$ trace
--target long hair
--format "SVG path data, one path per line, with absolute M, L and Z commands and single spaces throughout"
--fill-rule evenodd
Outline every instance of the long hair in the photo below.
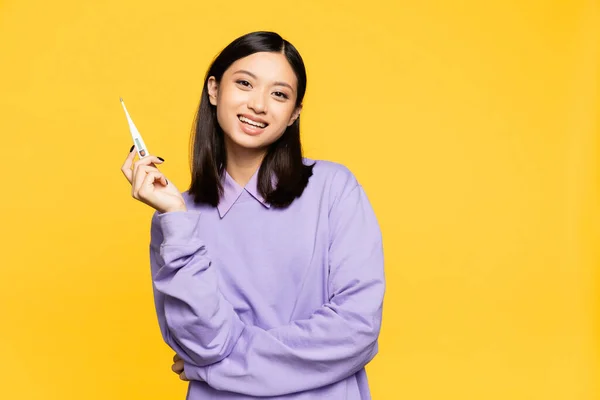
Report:
M 225 168 L 227 155 L 225 149 L 224 134 L 218 122 L 216 108 L 210 103 L 207 84 L 209 77 L 214 76 L 217 82 L 221 82 L 224 72 L 237 60 L 258 52 L 278 52 L 285 55 L 297 78 L 297 90 L 296 107 L 301 105 L 306 89 L 307 80 L 305 67 L 301 56 L 293 45 L 274 32 L 259 31 L 247 34 L 236 39 L 221 51 L 211 64 L 206 74 L 199 107 L 195 117 L 191 149 L 191 182 L 189 191 L 195 203 L 205 203 L 216 207 L 223 192 L 221 178 Z M 258 191 L 271 206 L 284 209 L 302 194 L 312 173 L 313 165 L 304 165 L 300 137 L 300 116 L 292 125 L 288 126 L 283 135 L 276 141 L 270 145 L 259 169 L 258 176 Z

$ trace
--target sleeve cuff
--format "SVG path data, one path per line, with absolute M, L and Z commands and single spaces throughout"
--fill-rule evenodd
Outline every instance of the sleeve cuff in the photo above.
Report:
M 189 240 L 197 237 L 196 232 L 199 228 L 199 223 L 201 212 L 199 211 L 175 211 L 158 214 L 158 219 L 163 235 L 163 245 L 180 245 L 188 243 Z
M 208 383 L 208 370 L 209 366 L 202 367 L 193 365 L 188 363 L 184 363 L 184 370 L 186 377 L 190 380 L 196 380 L 203 381 Z

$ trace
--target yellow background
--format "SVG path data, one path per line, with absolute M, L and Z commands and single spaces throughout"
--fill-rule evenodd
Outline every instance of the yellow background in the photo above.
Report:
M 598 7 L 593 1 L 371 1 L 367 2 L 329 1 L 75 1 L 5 0 L 0 3 L 1 260 L 0 297 L 0 399 L 184 399 L 187 386 L 170 371 L 172 351 L 162 342 L 154 313 L 147 249 L 151 208 L 133 200 L 120 168 L 132 143 L 118 98 L 124 99 L 151 152 L 167 160 L 161 168 L 182 191 L 189 182 L 188 139 L 206 68 L 218 51 L 237 36 L 255 30 L 276 30 L 298 47 L 308 67 L 308 89 L 301 123 L 306 156 L 340 161 L 352 169 L 369 193 L 384 232 L 388 288 L 378 357 L 367 367 L 374 399 L 532 399 L 591 400 L 600 397 L 598 359 L 598 182 Z

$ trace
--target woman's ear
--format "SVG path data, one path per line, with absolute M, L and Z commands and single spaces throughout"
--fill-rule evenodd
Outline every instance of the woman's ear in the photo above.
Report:
M 299 116 L 302 109 L 302 104 L 297 107 L 296 108 L 292 114 L 288 123 L 288 126 L 290 126 L 296 121 Z
M 207 87 L 209 98 L 210 103 L 215 106 L 217 105 L 218 84 L 214 76 L 210 76 L 207 82 Z

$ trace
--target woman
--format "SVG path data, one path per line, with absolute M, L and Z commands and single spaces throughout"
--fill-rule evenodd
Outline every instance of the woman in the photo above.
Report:
M 219 54 L 208 70 L 196 119 L 193 141 L 192 183 L 183 194 L 155 167 L 165 160 L 151 155 L 135 162 L 133 148 L 121 169 L 132 185 L 132 196 L 156 209 L 151 222 L 150 255 L 156 310 L 163 339 L 176 352 L 172 369 L 189 382 L 187 399 L 245 399 L 268 396 L 281 399 L 370 399 L 365 366 L 377 353 L 385 284 L 381 235 L 377 220 L 362 187 L 347 168 L 334 162 L 309 160 L 302 157 L 299 124 L 307 77 L 303 62 L 296 49 L 274 32 L 254 32 L 236 39 Z

